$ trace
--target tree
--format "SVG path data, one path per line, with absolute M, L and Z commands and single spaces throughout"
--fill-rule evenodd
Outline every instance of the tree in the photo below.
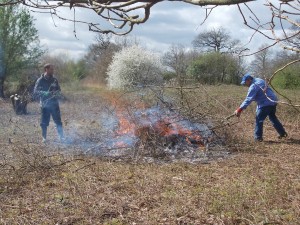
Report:
M 267 45 L 263 45 L 259 48 L 259 52 L 254 55 L 255 58 L 254 59 L 251 64 L 251 69 L 254 73 L 263 78 L 268 77 L 270 77 L 272 74 L 273 65 L 272 64 L 272 52 L 268 47 L 267 49 Z
M 75 62 L 71 63 L 72 76 L 74 80 L 81 80 L 87 76 L 87 70 L 85 61 L 82 59 L 77 62 Z
M 278 87 L 286 89 L 300 89 L 300 65 L 298 64 L 294 64 L 280 71 L 276 77 L 275 76 L 271 83 L 274 87 L 278 88 Z
M 231 55 L 227 54 L 222 54 L 218 52 L 207 53 L 202 55 L 197 59 L 190 64 L 188 68 L 188 75 L 192 78 L 202 83 L 208 84 L 225 83 L 232 83 L 236 84 L 239 80 L 239 76 L 242 70 L 240 66 L 239 60 Z
M 92 68 L 92 66 L 93 68 L 98 61 L 98 60 L 106 49 L 108 49 L 111 44 L 111 35 L 98 34 L 95 38 L 95 43 L 94 43 L 89 46 L 88 47 L 88 51 L 84 58 L 86 60 L 88 67 Z
M 108 67 L 112 60 L 114 54 L 124 48 L 129 47 L 134 45 L 138 45 L 138 41 L 135 37 L 127 36 L 118 36 L 113 39 L 111 34 L 104 34 L 98 33 L 95 38 L 95 42 L 88 47 L 88 53 L 84 56 L 83 60 L 85 61 L 87 72 L 87 79 L 84 81 L 88 83 L 92 82 L 94 84 L 105 84 L 107 81 L 107 73 Z
M 274 78 L 271 83 L 271 85 L 277 88 L 279 87 L 282 88 L 289 89 L 300 88 L 300 64 L 296 63 L 292 65 L 279 71 L 278 73 Z M 277 69 L 279 68 L 283 68 L 286 64 L 290 62 L 299 60 L 300 59 L 300 55 L 287 50 L 281 50 L 283 51 L 276 52 L 271 63 L 273 71 L 279 70 Z
M 84 60 L 86 64 L 86 68 L 88 72 L 88 79 L 92 79 L 94 83 L 95 82 L 100 83 L 105 83 L 107 79 L 107 72 L 108 66 L 111 62 L 114 54 L 121 49 L 121 46 L 114 44 L 111 39 L 111 35 L 98 34 L 95 38 L 96 42 L 88 47 L 88 51 L 86 55 L 84 56 Z
M 3 45 L 1 41 L 0 44 L 0 97 L 3 97 L 4 95 L 3 90 L 4 80 L 5 74 L 5 70 L 4 65 L 5 67 L 4 60 L 4 51 L 2 45 Z
M 300 25 L 300 20 L 297 20 L 296 23 L 292 24 L 292 25 L 289 30 L 289 35 L 287 35 L 291 37 L 292 38 L 287 38 L 284 42 L 286 46 L 287 46 L 291 49 L 300 49 L 300 37 L 299 33 L 300 29 L 299 23 Z
M 274 69 L 280 67 L 282 67 L 289 62 L 297 60 L 300 58 L 300 55 L 291 51 L 287 50 L 283 50 L 276 52 L 273 59 L 272 64 L 274 67 Z
M 238 44 L 239 46 L 240 41 L 238 40 L 233 40 L 230 36 L 228 31 L 227 31 L 223 28 L 219 28 L 217 29 L 213 29 L 209 31 L 206 31 L 202 32 L 193 40 L 192 45 L 196 48 L 198 48 L 202 50 L 210 52 L 210 51 L 221 52 L 225 52 L 234 53 L 239 51 Z
M 134 46 L 128 47 L 123 49 L 119 52 L 114 55 L 113 60 L 108 69 L 108 86 L 111 88 L 118 88 L 120 89 L 131 88 L 135 86 L 151 85 L 156 84 L 161 84 L 162 80 L 162 76 L 163 66 L 159 56 L 138 46 Z
M 186 76 L 186 74 L 189 63 L 197 57 L 197 53 L 193 51 L 188 52 L 187 48 L 186 50 L 183 45 L 177 44 L 173 44 L 170 48 L 164 55 L 163 60 L 165 65 L 174 72 L 178 82 L 180 83 Z
M 21 7 L 9 5 L 9 6 L 0 7 L 0 69 L 0 97 L 4 98 L 4 83 L 7 77 L 11 77 L 20 78 L 21 72 L 23 70 L 36 67 L 39 58 L 43 53 L 39 45 L 39 42 L 37 30 L 34 26 L 33 19 L 27 10 L 21 8 Z
M 70 82 L 80 80 L 86 77 L 87 75 L 86 61 L 83 59 L 76 61 L 75 60 L 71 58 L 71 56 L 67 54 L 62 53 L 57 55 L 53 56 L 46 54 L 41 58 L 41 62 L 44 66 L 45 63 L 49 63 L 54 65 L 55 67 L 55 73 L 59 78 L 60 82 Z

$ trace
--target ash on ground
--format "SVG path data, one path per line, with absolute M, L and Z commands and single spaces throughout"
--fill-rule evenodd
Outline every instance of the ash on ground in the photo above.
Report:
M 161 146 L 161 145 L 149 147 L 142 146 L 128 147 L 124 147 L 108 148 L 102 143 L 90 148 L 85 151 L 85 154 L 91 155 L 99 157 L 110 160 L 124 161 L 145 162 L 151 163 L 152 162 L 158 163 L 163 162 L 176 162 L 199 163 L 209 163 L 213 161 L 226 159 L 226 158 L 230 157 L 230 152 L 220 143 L 210 143 L 205 146 L 194 146 L 183 144 L 177 144 L 175 145 L 171 144 L 167 146 Z

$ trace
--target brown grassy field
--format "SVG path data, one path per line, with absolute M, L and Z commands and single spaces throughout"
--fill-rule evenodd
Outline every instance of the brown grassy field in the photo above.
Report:
M 194 114 L 194 118 L 210 118 L 215 129 L 224 139 L 231 153 L 229 158 L 216 160 L 206 164 L 176 163 L 143 163 L 136 161 L 105 159 L 95 155 L 83 155 L 83 151 L 99 143 L 104 135 L 100 118 L 101 111 L 109 107 L 108 99 L 122 94 L 107 91 L 103 89 L 83 89 L 75 91 L 69 90 L 64 93 L 69 99 L 61 104 L 62 117 L 67 138 L 73 138 L 69 144 L 57 142 L 53 121 L 49 127 L 49 143 L 41 144 L 38 103 L 30 103 L 28 107 L 29 115 L 15 116 L 9 102 L 0 99 L 0 224 L 108 224 L 112 225 L 131 224 L 250 224 L 300 224 L 300 115 L 292 106 L 278 105 L 278 115 L 290 136 L 284 140 L 278 140 L 277 135 L 268 121 L 264 127 L 264 143 L 254 143 L 253 138 L 255 104 L 251 105 L 239 118 L 224 119 L 233 112 L 243 99 L 247 89 L 240 86 L 216 86 L 201 86 L 191 92 L 181 93 L 180 99 L 184 99 L 181 106 Z M 300 98 L 300 91 L 288 91 L 283 93 L 299 104 Z

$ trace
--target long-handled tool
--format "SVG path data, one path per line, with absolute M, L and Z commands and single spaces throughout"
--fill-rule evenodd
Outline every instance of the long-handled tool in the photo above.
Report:
M 239 122 L 235 122 L 231 124 L 230 124 L 228 120 L 233 117 L 237 115 L 234 113 L 228 116 L 219 122 L 221 122 L 221 125 L 220 125 L 210 128 L 212 130 L 218 129 L 223 127 L 232 125 L 237 123 Z
M 225 118 L 227 120 L 237 115 L 234 113 L 230 115 Z

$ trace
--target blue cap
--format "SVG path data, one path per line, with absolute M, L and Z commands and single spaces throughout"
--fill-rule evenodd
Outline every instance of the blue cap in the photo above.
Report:
M 248 80 L 249 78 L 252 79 L 254 78 L 248 73 L 246 73 L 243 77 L 241 83 L 241 85 L 244 85 L 247 79 Z

